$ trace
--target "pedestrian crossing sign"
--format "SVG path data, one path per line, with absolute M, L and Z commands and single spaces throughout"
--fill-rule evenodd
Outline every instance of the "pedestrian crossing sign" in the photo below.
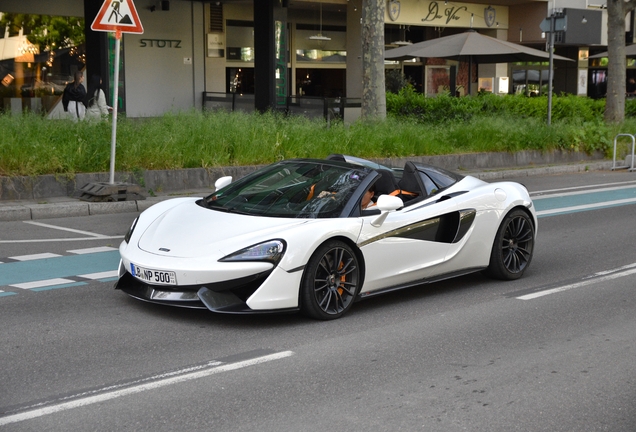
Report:
M 95 31 L 102 31 L 124 33 L 136 33 L 140 34 L 144 32 L 142 25 L 132 0 L 105 0 L 102 6 L 92 24 L 91 29 Z

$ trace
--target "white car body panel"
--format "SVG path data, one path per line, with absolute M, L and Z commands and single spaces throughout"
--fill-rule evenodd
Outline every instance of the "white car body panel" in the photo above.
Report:
M 267 279 L 267 283 L 262 285 L 247 301 L 247 305 L 254 310 L 270 310 L 294 308 L 298 307 L 299 293 L 299 289 L 303 272 L 301 271 L 287 272 L 278 266 Z
M 363 244 L 375 237 L 397 230 L 415 221 L 409 207 L 401 211 L 392 212 L 381 226 L 377 228 L 371 225 L 372 217 L 367 217 L 368 221 L 364 224 L 362 233 L 358 242 L 365 257 L 365 261 L 368 269 L 363 289 L 366 294 L 388 286 L 403 284 L 409 281 L 423 279 L 429 276 L 433 272 L 432 268 L 444 261 L 449 247 L 448 243 L 433 242 L 397 237 L 387 237 L 366 245 Z M 435 217 L 439 212 L 448 213 L 456 210 L 456 206 L 452 199 L 427 207 L 418 219 L 424 220 Z

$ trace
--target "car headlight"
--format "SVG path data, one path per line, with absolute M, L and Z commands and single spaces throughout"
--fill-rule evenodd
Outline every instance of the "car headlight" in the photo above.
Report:
M 131 237 L 136 226 L 138 219 L 136 217 L 132 224 L 124 238 L 125 243 L 129 243 Z
M 281 260 L 286 248 L 286 244 L 283 240 L 275 239 L 247 247 L 222 258 L 218 261 L 225 262 L 258 261 L 264 261 L 276 264 Z

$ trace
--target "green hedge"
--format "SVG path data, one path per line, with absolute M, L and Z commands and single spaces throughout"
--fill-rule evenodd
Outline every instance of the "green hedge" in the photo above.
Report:
M 409 117 L 423 123 L 435 123 L 461 121 L 465 121 L 479 115 L 496 115 L 513 116 L 517 118 L 547 119 L 548 97 L 527 97 L 523 95 L 497 95 L 490 93 L 482 93 L 474 97 L 452 97 L 446 93 L 433 98 L 415 92 L 412 86 L 406 86 L 398 94 L 392 93 L 387 93 L 387 114 L 399 117 Z M 555 95 L 552 100 L 552 121 L 562 120 L 595 121 L 602 120 L 605 107 L 605 100 L 569 95 Z M 628 116 L 636 117 L 636 99 L 629 99 L 626 104 L 626 112 Z

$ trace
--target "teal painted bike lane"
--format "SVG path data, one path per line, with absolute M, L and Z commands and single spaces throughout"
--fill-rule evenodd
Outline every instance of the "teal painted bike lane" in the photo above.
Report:
M 552 196 L 538 196 L 532 198 L 536 210 L 539 217 L 550 216 L 556 215 L 625 205 L 636 204 L 636 187 L 623 187 L 612 189 L 600 190 L 589 192 L 576 192 L 567 194 Z
M 0 264 L 0 287 L 40 280 L 79 276 L 77 275 L 105 272 L 117 270 L 120 258 L 118 251 L 108 251 L 95 253 L 47 258 L 43 259 L 6 263 Z

